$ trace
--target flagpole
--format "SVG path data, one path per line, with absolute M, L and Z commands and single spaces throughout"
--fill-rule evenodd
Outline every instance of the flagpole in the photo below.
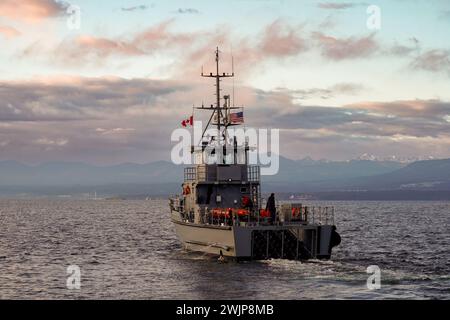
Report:
M 194 115 L 194 111 L 195 107 L 193 104 L 192 109 L 192 118 L 191 131 L 191 135 L 193 138 L 194 134 L 194 120 L 195 122 Z M 195 162 L 195 159 L 194 160 Z
M 233 76 L 232 83 L 232 101 L 233 99 L 232 104 L 233 108 L 235 105 L 235 80 Z M 231 51 L 232 57 L 232 74 L 234 74 L 234 61 L 233 50 L 231 49 L 232 53 Z

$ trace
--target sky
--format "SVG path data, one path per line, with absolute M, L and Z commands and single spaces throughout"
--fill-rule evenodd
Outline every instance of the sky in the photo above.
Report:
M 214 99 L 213 82 L 199 77 L 202 66 L 211 72 L 215 47 L 220 46 L 223 71 L 231 71 L 231 56 L 234 58 L 235 79 L 223 83 L 224 94 L 235 88 L 234 104 L 244 106 L 247 127 L 280 129 L 280 154 L 293 159 L 311 157 L 315 159 L 346 160 L 372 155 L 378 159 L 450 158 L 450 2 L 445 0 L 333 1 L 264 0 L 197 1 L 83 0 L 64 1 L 48 0 L 0 0 L 0 160 L 14 160 L 32 164 L 53 161 L 79 161 L 102 165 L 129 162 L 143 163 L 170 159 L 171 133 L 192 111 L 192 106 L 212 103 Z

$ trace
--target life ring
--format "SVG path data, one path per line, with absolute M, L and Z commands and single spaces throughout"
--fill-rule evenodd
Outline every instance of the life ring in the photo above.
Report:
M 189 195 L 191 192 L 189 185 L 187 185 L 183 190 L 183 195 Z

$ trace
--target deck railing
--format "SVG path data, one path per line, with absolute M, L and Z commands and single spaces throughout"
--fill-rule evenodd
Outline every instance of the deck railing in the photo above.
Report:
M 169 205 L 171 210 L 174 211 L 181 213 L 185 212 L 184 211 L 184 207 L 182 201 L 179 197 L 175 196 L 169 198 Z
M 279 212 L 285 223 L 302 222 L 309 224 L 334 225 L 334 207 L 328 206 L 307 206 L 300 204 L 291 203 L 289 204 L 282 204 Z
M 270 217 L 260 215 L 260 212 L 255 211 L 246 216 L 231 215 L 224 215 L 220 217 L 215 216 L 207 209 L 203 211 L 202 217 L 201 221 L 207 224 L 221 226 L 239 225 L 243 226 L 276 225 L 290 225 L 301 224 L 305 225 L 309 224 L 322 225 L 334 225 L 334 207 L 328 206 L 323 207 L 317 206 L 301 206 L 295 207 L 295 206 L 289 209 L 289 213 L 286 213 L 285 209 L 278 208 L 276 217 L 276 221 L 272 222 Z
M 217 178 L 217 167 L 210 167 L 207 165 L 198 165 L 200 166 L 188 167 L 184 168 L 184 182 L 201 181 L 215 181 Z M 260 166 L 254 165 L 249 165 L 247 167 L 246 178 L 245 175 L 245 171 L 242 171 L 242 180 L 247 179 L 247 182 L 260 182 Z
M 334 212 L 334 207 L 328 206 L 305 206 L 301 204 L 282 204 L 277 209 L 276 221 L 272 221 L 268 216 L 261 216 L 260 211 L 256 210 L 245 216 L 240 216 L 231 213 L 218 216 L 213 214 L 211 209 L 205 207 L 200 209 L 200 223 L 219 226 L 224 226 L 239 225 L 243 226 L 276 225 L 293 225 L 298 224 L 335 225 Z M 184 221 L 194 223 L 194 212 L 185 212 L 182 198 L 174 197 L 169 199 L 170 206 L 171 210 L 179 213 Z

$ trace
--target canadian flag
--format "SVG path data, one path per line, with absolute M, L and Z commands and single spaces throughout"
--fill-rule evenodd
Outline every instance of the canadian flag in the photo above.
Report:
M 182 121 L 182 123 L 181 123 L 183 127 L 187 127 L 188 125 L 192 126 L 193 124 L 193 116 L 191 116 L 187 119 Z

